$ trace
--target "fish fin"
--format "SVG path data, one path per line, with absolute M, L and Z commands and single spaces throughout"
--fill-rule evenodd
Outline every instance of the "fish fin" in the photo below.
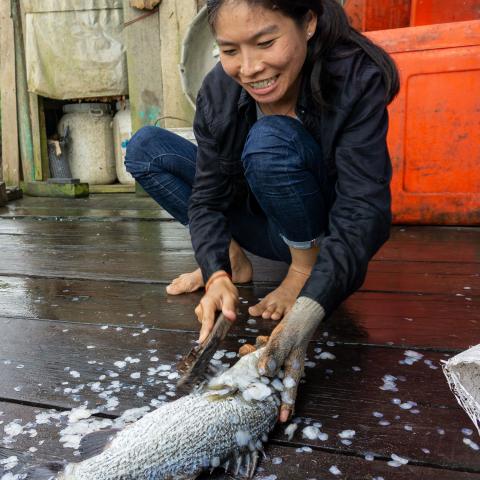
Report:
M 253 477 L 257 468 L 258 463 L 259 459 L 259 455 L 258 451 L 253 451 L 251 454 L 251 461 L 249 465 L 249 468 L 247 472 L 247 477 L 249 480 L 253 479 Z
M 236 459 L 236 461 L 234 471 L 234 475 L 237 476 L 238 476 L 242 467 L 243 463 L 243 455 L 239 455 Z
M 118 429 L 108 429 L 90 433 L 86 435 L 81 440 L 79 449 L 82 460 L 95 456 L 103 452 L 109 445 L 111 441 L 120 430 Z
M 246 474 L 247 478 L 250 478 L 249 472 L 250 472 L 251 461 L 251 457 L 249 453 L 247 453 L 245 459 L 245 466 Z
M 63 470 L 66 465 L 66 462 L 58 462 L 50 462 L 43 465 L 37 465 L 31 466 L 21 472 L 26 477 L 20 477 L 26 480 L 52 480 L 62 478 L 57 476 Z
M 253 478 L 257 468 L 260 457 L 260 451 L 258 450 L 243 453 L 239 452 L 235 452 L 223 463 L 222 467 L 226 473 L 232 476 L 228 478 L 234 478 L 236 479 L 240 477 L 250 480 Z

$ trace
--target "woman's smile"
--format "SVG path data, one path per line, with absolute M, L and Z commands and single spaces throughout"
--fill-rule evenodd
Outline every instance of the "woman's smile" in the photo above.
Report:
M 277 81 L 280 75 L 278 74 L 274 76 L 263 80 L 247 83 L 248 87 L 257 95 L 265 95 L 271 93 L 276 87 L 278 82 Z

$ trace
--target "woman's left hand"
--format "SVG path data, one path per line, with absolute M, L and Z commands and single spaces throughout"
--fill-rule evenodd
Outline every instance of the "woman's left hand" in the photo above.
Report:
M 279 422 L 285 422 L 293 415 L 298 386 L 304 371 L 304 361 L 309 341 L 315 330 L 325 315 L 323 307 L 312 299 L 305 297 L 299 297 L 292 309 L 274 329 L 266 345 L 258 364 L 259 374 L 273 377 L 283 366 L 285 374 L 283 382 L 285 388 L 281 395 L 282 399 Z

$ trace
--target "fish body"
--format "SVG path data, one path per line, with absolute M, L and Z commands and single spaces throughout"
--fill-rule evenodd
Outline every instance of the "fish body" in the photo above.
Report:
M 243 357 L 236 364 L 198 391 L 162 406 L 146 415 L 114 436 L 101 453 L 78 463 L 71 463 L 55 478 L 62 480 L 179 480 L 194 479 L 204 470 L 220 466 L 233 468 L 235 475 L 239 472 L 241 465 L 247 466 L 247 476 L 253 476 L 259 451 L 277 420 L 279 400 L 277 390 L 268 386 L 269 381 L 260 377 L 257 366 L 260 350 Z

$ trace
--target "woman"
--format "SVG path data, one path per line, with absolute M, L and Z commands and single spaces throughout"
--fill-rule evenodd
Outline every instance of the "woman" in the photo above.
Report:
M 252 267 L 243 249 L 264 257 L 289 263 L 288 273 L 277 289 L 249 309 L 250 314 L 281 321 L 271 334 L 258 368 L 266 375 L 274 375 L 281 366 L 292 380 L 283 394 L 279 420 L 286 421 L 292 413 L 308 342 L 320 321 L 362 284 L 369 260 L 388 238 L 391 219 L 389 186 L 391 167 L 386 142 L 388 118 L 386 107 L 398 91 L 398 78 L 395 66 L 386 53 L 350 27 L 342 7 L 334 0 L 212 0 L 207 2 L 209 22 L 220 49 L 220 62 L 207 76 L 198 95 L 194 127 L 198 148 L 170 132 L 154 127 L 144 127 L 132 139 L 127 150 L 127 168 L 153 198 L 183 224 L 188 224 L 199 269 L 182 275 L 167 287 L 167 293 L 178 294 L 195 290 L 205 285 L 205 293 L 195 311 L 202 324 L 199 341 L 204 341 L 213 325 L 216 311 L 221 310 L 231 321 L 235 320 L 239 294 L 235 284 L 251 281 Z

